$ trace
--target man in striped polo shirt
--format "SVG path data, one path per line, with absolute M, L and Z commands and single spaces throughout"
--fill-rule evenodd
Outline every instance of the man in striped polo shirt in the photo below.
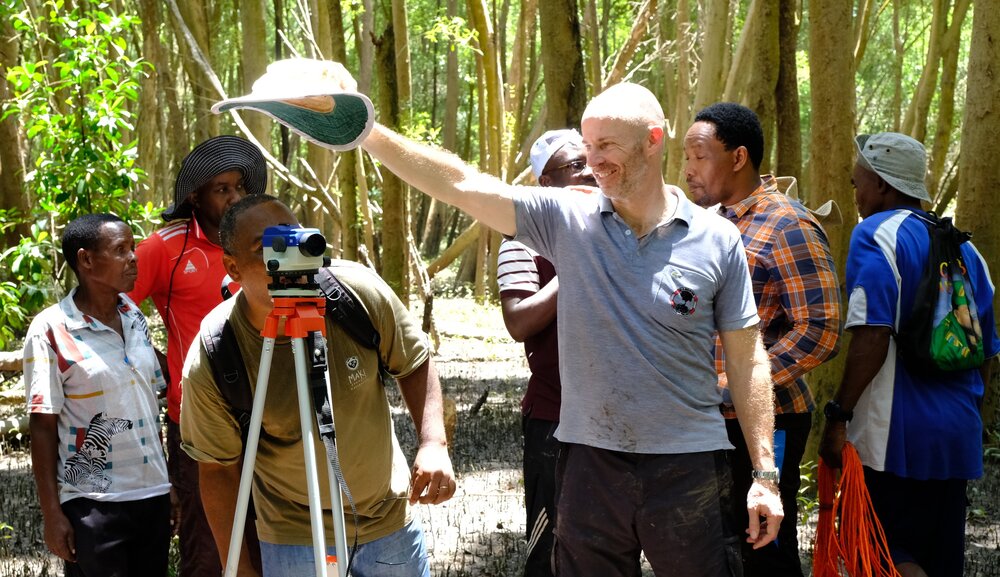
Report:
M 552 576 L 551 554 L 555 521 L 555 468 L 560 444 L 553 434 L 558 426 L 561 394 L 556 319 L 558 282 L 553 264 L 520 242 L 504 240 L 498 258 L 498 278 L 504 322 L 513 339 L 523 343 L 531 373 L 526 393 L 521 402 L 524 440 L 523 468 L 527 519 L 526 536 L 528 542 L 525 577 Z M 587 162 L 581 135 L 572 129 L 546 131 L 531 147 L 530 158 L 532 171 L 539 185 L 552 187 L 597 186 Z
M 165 226 L 140 243 L 136 250 L 139 266 L 138 280 L 129 295 L 136 304 L 150 297 L 163 320 L 168 334 L 166 371 L 168 408 L 167 443 L 169 472 L 180 517 L 181 577 L 218 576 L 222 570 L 212 534 L 204 515 L 199 492 L 197 464 L 179 448 L 179 431 L 181 396 L 180 379 L 185 355 L 198 332 L 201 321 L 222 299 L 220 288 L 225 274 L 219 237 L 219 227 L 224 211 L 247 194 L 261 194 L 267 190 L 267 173 L 265 159 L 257 146 L 242 138 L 231 136 L 219 136 L 205 141 L 193 149 L 184 159 L 176 180 L 174 203 L 163 212 Z

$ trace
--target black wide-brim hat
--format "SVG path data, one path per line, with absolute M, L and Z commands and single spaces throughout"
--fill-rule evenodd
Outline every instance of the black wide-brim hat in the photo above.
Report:
M 248 194 L 262 194 L 266 192 L 267 182 L 266 162 L 259 148 L 247 140 L 239 137 L 226 135 L 208 139 L 197 146 L 183 159 L 175 184 L 175 202 L 160 215 L 164 221 L 191 218 L 193 205 L 188 200 L 190 195 L 219 174 L 235 170 L 239 171 L 243 178 L 243 186 Z

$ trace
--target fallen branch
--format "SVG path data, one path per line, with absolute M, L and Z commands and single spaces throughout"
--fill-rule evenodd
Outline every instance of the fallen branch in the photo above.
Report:
M 20 372 L 22 369 L 22 351 L 4 351 L 0 353 L 0 372 Z

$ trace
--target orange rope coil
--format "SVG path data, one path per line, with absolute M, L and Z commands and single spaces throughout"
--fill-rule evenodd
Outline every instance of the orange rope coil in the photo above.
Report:
M 820 460 L 818 471 L 818 481 L 819 515 L 813 561 L 813 577 L 899 577 L 890 557 L 884 531 L 874 511 L 870 497 L 865 485 L 863 468 L 856 449 L 849 443 L 845 443 L 842 453 L 843 466 L 838 493 L 833 469 Z

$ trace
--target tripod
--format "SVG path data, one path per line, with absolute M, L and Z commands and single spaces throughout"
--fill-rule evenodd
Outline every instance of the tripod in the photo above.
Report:
M 300 422 L 303 445 L 316 577 L 326 577 L 326 548 L 312 422 L 310 412 L 310 385 L 314 406 L 323 408 L 316 414 L 329 458 L 327 465 L 338 572 L 339 577 L 347 577 L 348 555 L 341 486 L 334 474 L 332 463 L 337 460 L 332 405 L 323 401 L 330 400 L 329 375 L 326 359 L 325 321 L 324 314 L 326 302 L 309 275 L 306 285 L 280 285 L 273 276 L 274 284 L 270 285 L 274 305 L 266 320 L 261 334 L 264 338 L 236 506 L 236 510 L 225 571 L 225 577 L 235 577 L 238 566 L 260 432 L 275 341 L 281 324 L 284 319 L 284 334 L 292 339 Z M 311 373 L 307 371 L 306 341 L 310 344 Z M 306 296 L 303 287 L 312 289 L 312 296 Z

